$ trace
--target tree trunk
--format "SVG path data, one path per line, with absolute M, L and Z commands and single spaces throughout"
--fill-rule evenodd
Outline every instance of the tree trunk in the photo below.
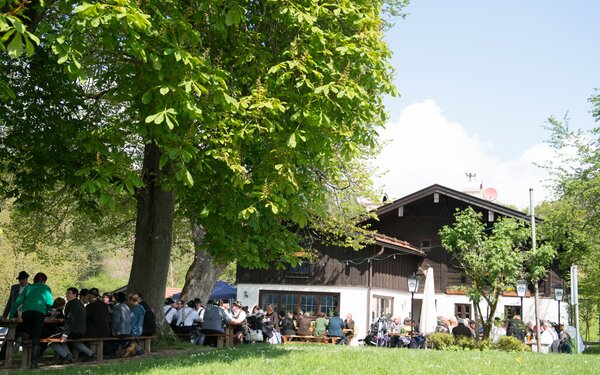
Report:
M 140 292 L 156 316 L 158 331 L 160 333 L 165 322 L 163 310 L 166 283 L 169 267 L 172 243 L 172 232 L 175 195 L 173 191 L 165 191 L 160 187 L 163 176 L 168 173 L 168 169 L 159 169 L 159 162 L 161 153 L 158 147 L 151 142 L 145 145 L 142 175 L 144 186 L 138 190 L 136 195 L 137 203 L 136 234 L 132 266 L 128 286 L 128 292 Z
M 196 250 L 194 260 L 186 273 L 185 282 L 180 298 L 186 301 L 196 298 L 200 298 L 204 304 L 207 301 L 213 289 L 216 282 L 226 267 L 227 263 L 216 263 L 213 256 L 206 251 L 201 249 L 202 242 L 205 234 L 204 228 L 197 224 L 192 224 L 192 238 Z

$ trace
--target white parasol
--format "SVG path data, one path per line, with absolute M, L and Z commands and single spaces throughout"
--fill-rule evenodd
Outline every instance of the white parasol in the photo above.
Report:
M 435 298 L 434 276 L 433 269 L 429 267 L 426 273 L 426 278 L 420 320 L 420 330 L 422 334 L 434 333 L 437 325 L 437 314 Z

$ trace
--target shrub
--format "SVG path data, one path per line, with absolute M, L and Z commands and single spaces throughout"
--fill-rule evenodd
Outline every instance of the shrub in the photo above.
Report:
M 531 349 L 517 338 L 510 336 L 502 336 L 494 346 L 494 348 L 499 350 L 506 351 L 518 351 L 516 352 L 530 351 Z
M 487 339 L 485 340 L 483 340 L 477 341 L 477 348 L 481 351 L 487 351 L 492 349 L 493 347 L 491 340 Z
M 457 346 L 463 350 L 471 350 L 476 349 L 477 346 L 475 341 L 473 337 L 469 338 L 462 336 L 460 336 L 456 341 L 456 346 Z
M 428 337 L 428 340 L 431 344 L 432 348 L 439 350 L 448 350 L 450 346 L 454 345 L 454 335 L 447 333 L 434 333 Z

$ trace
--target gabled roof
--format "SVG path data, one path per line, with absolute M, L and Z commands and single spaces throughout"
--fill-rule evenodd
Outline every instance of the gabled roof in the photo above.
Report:
M 398 209 L 399 207 L 404 206 L 427 197 L 436 193 L 450 197 L 466 203 L 470 205 L 477 206 L 482 208 L 502 215 L 508 217 L 525 220 L 530 220 L 530 217 L 522 212 L 476 197 L 472 195 L 455 190 L 438 184 L 435 184 L 406 196 L 398 199 L 391 203 L 378 207 L 376 211 L 377 216 L 384 215 Z
M 375 243 L 380 246 L 394 250 L 418 256 L 425 257 L 426 255 L 423 251 L 405 241 L 400 240 L 396 238 L 387 236 L 383 234 L 377 233 L 375 235 Z

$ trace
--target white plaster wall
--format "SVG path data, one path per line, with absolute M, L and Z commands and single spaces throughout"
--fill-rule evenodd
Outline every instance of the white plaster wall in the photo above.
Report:
M 253 306 L 259 303 L 259 290 L 265 290 L 288 291 L 297 291 L 331 293 L 340 293 L 340 316 L 343 320 L 349 312 L 352 314 L 356 325 L 355 329 L 356 333 L 352 344 L 356 344 L 356 338 L 363 338 L 368 327 L 367 300 L 367 289 L 356 287 L 342 287 L 320 286 L 316 288 L 313 286 L 291 285 L 267 284 L 237 284 L 237 297 L 244 305 Z
M 371 322 L 371 317 L 376 315 L 376 297 L 394 297 L 393 313 L 402 319 L 408 318 L 411 307 L 411 293 L 384 289 L 372 288 L 370 297 L 367 288 L 360 287 L 348 287 L 287 285 L 269 284 L 237 284 L 238 292 L 237 297 L 243 304 L 251 307 L 259 303 L 259 290 L 295 291 L 340 293 L 340 316 L 343 320 L 347 313 L 351 313 L 356 323 L 356 332 L 355 337 L 363 338 L 367 332 Z M 436 295 L 437 316 L 454 317 L 454 303 L 471 304 L 466 295 L 449 295 L 444 293 Z M 552 299 L 546 298 L 539 298 L 540 311 L 539 315 L 540 319 L 557 322 L 558 316 L 558 303 Z M 509 305 L 520 306 L 520 297 L 501 297 L 494 315 L 503 318 L 504 306 Z M 534 297 L 524 298 L 523 305 L 524 315 L 522 319 L 526 322 L 535 320 L 534 309 Z M 563 302 L 561 306 L 561 323 L 567 322 L 567 303 Z M 483 314 L 487 315 L 487 305 L 482 298 L 481 306 Z M 415 293 L 414 297 L 415 301 L 423 299 L 423 293 Z

